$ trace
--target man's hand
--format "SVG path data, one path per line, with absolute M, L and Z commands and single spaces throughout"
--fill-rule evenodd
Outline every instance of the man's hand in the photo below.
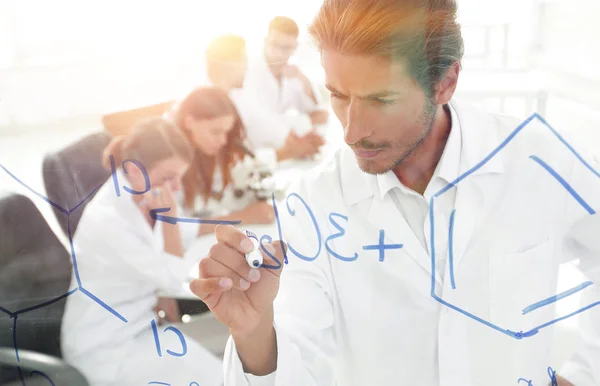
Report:
M 260 268 L 251 268 L 245 260 L 244 254 L 252 250 L 253 244 L 247 236 L 231 225 L 224 226 L 218 225 L 216 229 L 217 244 L 212 246 L 207 257 L 201 260 L 199 278 L 190 284 L 190 288 L 210 309 L 216 319 L 228 327 L 235 344 L 245 372 L 257 375 L 266 375 L 277 369 L 277 347 L 275 331 L 273 324 L 274 317 L 273 302 L 278 292 L 280 277 L 284 264 L 282 243 L 278 241 L 268 244 L 263 244 L 270 254 L 276 258 L 278 262 L 262 251 L 264 262 Z M 266 264 L 271 268 L 263 268 Z
M 231 331 L 243 334 L 250 332 L 263 322 L 266 316 L 271 316 L 273 303 L 279 288 L 279 279 L 283 266 L 283 253 L 279 242 L 264 244 L 266 249 L 279 260 L 280 265 L 263 252 L 264 265 L 280 267 L 276 269 L 258 268 L 251 268 L 246 261 L 244 254 L 252 250 L 252 243 L 248 237 L 231 225 L 217 225 L 216 230 L 217 243 L 211 247 L 208 256 L 200 261 L 200 270 L 199 279 L 194 280 L 190 285 L 190 290 L 205 303 L 220 322 L 229 327 Z

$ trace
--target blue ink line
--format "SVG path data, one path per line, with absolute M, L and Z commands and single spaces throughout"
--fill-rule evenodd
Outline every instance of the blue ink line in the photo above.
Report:
M 156 322 L 153 318 L 153 320 L 151 320 L 151 327 L 152 329 L 155 342 L 155 346 L 159 357 L 162 357 L 162 355 L 160 343 L 158 335 L 157 324 L 156 326 Z
M 21 366 L 17 366 L 18 371 L 20 380 L 21 380 L 22 384 L 22 386 L 26 386 L 25 379 L 22 370 Z
M 186 355 L 188 350 L 184 335 L 181 332 L 181 331 L 176 328 L 172 326 L 168 326 L 170 327 L 165 328 L 164 332 L 171 331 L 177 335 L 180 340 L 180 342 L 182 346 L 182 351 L 183 352 L 179 353 L 174 352 L 169 349 L 166 350 L 168 354 L 169 354 L 176 357 L 182 357 Z
M 453 289 L 456 289 L 454 272 L 454 268 L 453 247 L 454 249 L 453 241 L 453 237 L 454 223 L 456 208 L 451 213 L 450 219 L 449 232 L 449 265 L 451 285 Z
M 267 244 L 272 242 L 272 240 L 271 236 L 267 235 L 263 235 L 260 240 L 260 245 L 263 252 L 269 257 L 275 261 L 278 265 L 272 265 L 264 264 L 264 263 L 259 267 L 262 268 L 276 270 L 277 270 L 282 267 L 281 266 L 281 262 L 266 249 L 263 244 L 263 240 L 266 240 Z
M 81 292 L 88 296 L 89 297 L 101 306 L 110 312 L 121 320 L 126 323 L 128 322 L 125 318 L 112 308 L 105 303 L 90 292 L 82 286 L 79 287 L 79 288 Z
M 38 375 L 39 375 L 46 379 L 52 386 L 56 386 L 55 384 L 49 376 L 44 373 L 40 371 L 34 370 L 35 371 L 31 371 L 30 375 L 32 376 L 37 374 Z
M 144 177 L 145 185 L 145 189 L 142 191 L 137 191 L 130 188 L 124 185 L 123 188 L 124 190 L 132 195 L 142 195 L 146 193 L 151 190 L 151 185 L 150 181 L 149 176 L 143 164 L 137 160 L 131 159 L 127 159 L 122 162 L 121 167 L 125 174 L 128 174 L 127 169 L 125 166 L 126 163 L 129 162 L 133 163 L 142 173 Z
M 116 196 L 120 198 L 120 192 L 118 179 L 116 173 L 116 166 L 113 154 L 109 156 L 110 161 L 113 181 L 115 189 Z
M 548 367 L 547 371 L 548 373 L 548 375 L 552 383 L 550 384 L 553 386 L 558 386 L 557 378 L 556 377 L 556 371 L 553 370 L 552 367 Z
M 573 197 L 589 214 L 595 214 L 595 212 L 576 191 L 571 187 L 569 183 L 562 178 L 555 170 L 542 160 L 538 157 L 532 154 L 529 158 L 533 159 L 535 161 L 539 164 L 555 178 Z
M 578 314 L 586 311 L 599 305 L 600 305 L 600 301 L 598 301 L 571 313 L 562 317 L 556 319 L 543 324 L 527 332 L 523 334 L 528 335 L 530 334 L 533 335 L 542 329 L 559 322 L 563 320 L 567 319 Z M 530 336 L 526 336 L 524 337 L 528 337 Z
M 46 197 L 35 191 L 19 179 L 7 169 L 4 166 L 0 164 L 0 167 L 16 181 L 34 194 L 48 203 L 53 206 L 60 211 L 68 215 L 68 210 L 67 210 L 63 208 Z
M 13 317 L 14 315 L 14 314 L 3 307 L 0 306 L 0 311 L 6 314 L 10 317 Z
M 589 164 L 570 144 L 549 124 L 547 122 L 543 117 L 536 113 L 535 115 L 559 140 L 561 142 L 578 158 L 581 163 L 597 177 L 600 178 L 600 173 Z
M 279 214 L 276 203 L 274 193 L 272 193 L 272 204 L 274 211 L 278 231 L 278 235 L 280 244 L 280 246 L 282 249 L 284 260 L 284 264 L 288 264 L 287 252 L 287 248 L 286 248 L 283 240 L 282 231 L 279 215 Z
M 78 287 L 82 287 L 81 279 L 79 273 L 77 261 L 74 249 L 74 245 L 72 235 L 70 224 L 70 215 L 68 215 L 67 222 L 67 231 L 69 239 L 69 243 L 73 268 Z
M 329 222 L 340 232 L 330 235 L 325 241 L 325 247 L 329 253 L 339 260 L 348 262 L 355 261 L 359 255 L 355 252 L 353 256 L 347 257 L 341 255 L 334 251 L 332 247 L 329 246 L 329 242 L 337 238 L 343 237 L 346 233 L 344 228 L 335 221 L 334 216 L 338 217 L 348 222 L 348 217 L 338 213 L 331 212 L 329 215 Z
M 429 212 L 430 224 L 430 232 L 431 236 L 430 239 L 431 261 L 431 281 L 430 296 L 435 299 L 435 247 L 434 242 L 435 238 L 434 227 L 434 218 L 433 214 L 434 204 L 435 195 L 430 198 L 430 208 Z
M 533 384 L 531 380 L 528 380 L 524 378 L 519 378 L 517 383 L 525 382 L 528 386 L 533 386 Z
M 429 213 L 430 221 L 430 228 L 431 236 L 430 240 L 431 252 L 431 297 L 440 303 L 464 315 L 489 327 L 502 333 L 514 338 L 517 338 L 518 334 L 495 325 L 462 309 L 447 302 L 439 297 L 435 293 L 435 248 L 434 239 L 435 241 L 434 221 L 433 210 L 434 212 L 435 195 L 430 198 L 430 209 Z
M 433 196 L 439 196 L 443 194 L 447 191 L 454 187 L 461 181 L 480 168 L 492 158 L 510 142 L 526 125 L 536 117 L 536 114 L 533 114 L 519 125 L 506 139 L 487 156 L 481 161 L 476 165 L 461 175 L 455 180 L 447 185 L 447 186 Z
M 363 246 L 363 250 L 379 250 L 379 262 L 383 262 L 385 257 L 385 249 L 399 249 L 403 248 L 403 244 L 384 244 L 385 234 L 384 230 L 379 230 L 379 244 L 375 245 Z
M 14 315 L 13 318 L 13 343 L 15 351 L 17 362 L 20 362 L 20 359 L 18 351 L 17 338 L 16 332 L 17 328 L 17 321 L 18 315 Z
M 74 207 L 68 211 L 69 213 L 70 214 L 74 212 L 76 210 L 84 203 L 101 188 L 104 184 L 101 184 L 90 193 L 80 202 Z
M 561 293 L 538 302 L 531 305 L 523 309 L 522 314 L 524 315 L 539 308 L 543 307 L 547 305 L 558 301 L 564 298 L 583 290 L 589 286 L 594 284 L 591 280 L 578 286 Z
M 41 308 L 50 305 L 59 301 L 71 295 L 76 292 L 80 288 L 74 288 L 74 289 L 56 298 L 46 302 L 20 310 L 14 313 L 17 315 L 21 314 Z
M 149 385 L 156 385 L 171 386 L 171 384 L 169 383 L 162 382 L 156 381 L 152 381 L 147 384 Z
M 322 244 L 322 239 L 320 230 L 316 219 L 310 207 L 302 197 L 296 193 L 289 193 L 286 199 L 286 204 L 289 215 L 295 216 L 296 210 L 291 209 L 289 203 L 290 197 L 297 197 L 305 208 L 312 221 L 315 230 L 317 235 L 318 243 L 318 249 L 315 256 L 311 257 L 303 255 L 299 252 L 288 242 L 288 246 L 289 250 L 293 253 L 299 258 L 306 261 L 313 261 L 321 254 Z
M 243 222 L 234 220 L 233 221 L 217 220 L 196 219 L 190 218 L 183 218 L 167 216 L 156 214 L 159 213 L 166 212 L 170 211 L 170 208 L 157 208 L 155 209 L 151 209 L 149 212 L 150 217 L 157 221 L 165 222 L 171 224 L 175 224 L 179 222 L 186 223 L 207 224 L 220 225 L 218 224 L 227 225 L 235 225 L 240 224 Z

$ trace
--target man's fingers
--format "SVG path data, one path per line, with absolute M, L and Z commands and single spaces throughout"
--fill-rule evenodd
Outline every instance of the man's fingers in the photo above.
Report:
M 247 273 L 241 275 L 219 261 L 209 257 L 204 259 L 200 263 L 200 277 L 225 277 L 231 279 L 233 288 L 243 291 L 247 290 L 252 282 L 256 282 L 260 277 L 260 273 L 258 273 L 256 269 L 251 269 L 248 265 L 245 260 L 243 261 L 246 265 L 247 269 Z
M 202 301 L 210 308 L 214 307 L 217 303 L 222 293 L 231 288 L 232 284 L 231 278 L 213 277 L 211 278 L 202 278 L 193 280 L 189 286 L 190 290 Z
M 243 254 L 251 251 L 253 247 L 253 244 L 247 236 L 242 232 L 233 226 L 231 225 L 226 225 L 218 224 L 215 230 L 216 237 L 218 242 L 226 245 L 230 247 L 239 253 L 241 257 Z
M 249 265 L 246 260 L 244 255 L 238 252 L 227 245 L 219 243 L 212 246 L 209 251 L 209 259 L 217 262 L 225 268 L 233 272 L 240 277 L 250 282 L 254 282 L 258 281 L 257 273 Z M 213 273 L 208 276 L 215 276 L 219 273 Z M 237 280 L 236 276 L 231 279 Z M 227 273 L 221 271 L 220 273 Z

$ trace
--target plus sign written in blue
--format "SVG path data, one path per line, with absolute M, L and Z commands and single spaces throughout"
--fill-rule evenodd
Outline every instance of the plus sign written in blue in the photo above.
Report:
M 384 244 L 385 234 L 384 230 L 379 230 L 379 242 L 377 245 L 373 245 L 363 246 L 363 250 L 379 250 L 379 261 L 383 263 L 385 256 L 385 250 L 390 249 L 399 249 L 403 247 L 403 244 Z

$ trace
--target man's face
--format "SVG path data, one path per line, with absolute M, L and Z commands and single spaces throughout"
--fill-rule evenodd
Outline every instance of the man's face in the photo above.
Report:
M 265 56 L 269 64 L 275 66 L 281 66 L 285 65 L 296 49 L 297 45 L 297 36 L 285 34 L 276 30 L 270 30 L 266 39 L 265 40 Z
M 413 77 L 409 76 L 405 62 L 392 62 L 376 56 L 348 56 L 332 50 L 325 49 L 322 53 L 323 66 L 325 71 L 327 88 L 331 91 L 331 101 L 334 112 L 344 128 L 344 139 L 355 153 L 360 168 L 365 172 L 372 174 L 384 173 L 401 164 L 408 155 L 416 152 L 431 127 L 437 107 L 426 94 Z

